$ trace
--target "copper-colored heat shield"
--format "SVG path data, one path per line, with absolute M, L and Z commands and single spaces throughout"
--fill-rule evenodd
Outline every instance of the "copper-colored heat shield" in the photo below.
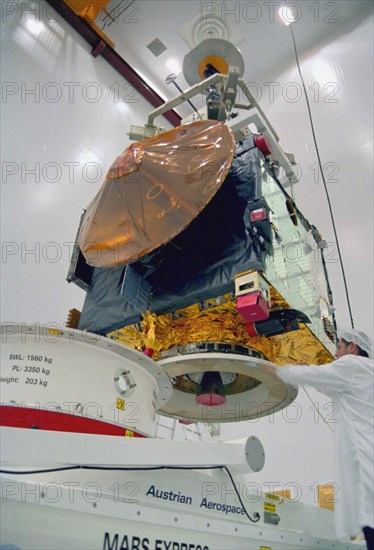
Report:
M 88 264 L 97 267 L 112 267 L 136 261 L 172 239 L 184 229 L 201 211 L 217 192 L 227 174 L 233 159 L 235 145 L 233 133 L 225 124 L 210 119 L 185 125 L 151 138 L 133 144 L 120 155 L 108 171 L 105 182 L 87 209 L 79 235 L 78 242 Z

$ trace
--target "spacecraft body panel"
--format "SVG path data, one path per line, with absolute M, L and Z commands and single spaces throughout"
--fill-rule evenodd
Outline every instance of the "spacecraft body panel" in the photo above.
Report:
M 331 292 L 329 287 L 323 249 L 326 245 L 315 227 L 310 225 L 287 195 L 279 193 L 280 187 L 271 175 L 263 176 L 266 199 L 273 213 L 272 222 L 277 236 L 273 241 L 272 254 L 264 256 L 264 271 L 267 278 L 283 298 L 296 309 L 307 315 L 310 320 L 309 328 L 331 353 L 335 350 L 332 339 L 327 336 L 323 319 L 327 322 L 332 316 Z M 332 254 L 337 252 L 329 250 L 327 245 L 327 258 L 332 258 Z

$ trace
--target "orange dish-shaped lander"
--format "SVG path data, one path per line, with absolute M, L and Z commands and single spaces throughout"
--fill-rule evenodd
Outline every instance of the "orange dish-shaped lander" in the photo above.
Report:
M 181 232 L 198 215 L 217 192 L 225 178 L 233 160 L 235 145 L 233 133 L 225 124 L 209 119 L 182 126 L 157 136 L 134 143 L 119 156 L 109 170 L 104 183 L 98 193 L 87 208 L 78 237 L 79 246 L 88 264 L 97 267 L 114 267 L 135 261 L 168 242 Z

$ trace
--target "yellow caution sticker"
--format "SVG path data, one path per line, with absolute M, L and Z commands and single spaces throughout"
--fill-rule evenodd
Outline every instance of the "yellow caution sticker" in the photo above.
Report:
M 134 437 L 134 432 L 130 430 L 126 429 L 125 430 L 125 437 Z
M 119 398 L 117 398 L 116 403 L 116 407 L 117 409 L 124 410 L 125 406 L 125 401 L 123 399 Z
M 268 547 L 260 546 L 259 550 L 273 550 L 269 547 Z
M 277 494 L 273 493 L 265 493 L 265 498 L 272 500 L 280 501 L 281 500 L 281 496 Z
M 264 511 L 267 512 L 276 513 L 276 505 L 272 503 L 264 502 Z
M 57 329 L 49 328 L 48 329 L 48 333 L 53 335 L 57 335 L 61 334 L 61 331 Z

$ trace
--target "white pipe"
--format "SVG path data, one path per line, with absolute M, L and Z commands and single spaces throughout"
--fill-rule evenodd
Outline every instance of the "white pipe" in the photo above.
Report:
M 264 451 L 261 443 L 256 436 L 251 436 L 244 440 L 228 443 L 180 441 L 145 438 L 135 438 L 38 430 L 19 428 L 1 427 L 0 436 L 2 445 L 1 454 L 2 469 L 11 471 L 14 467 L 38 469 L 80 465 L 106 467 L 141 467 L 174 466 L 194 468 L 225 465 L 243 473 L 260 471 L 264 464 Z

